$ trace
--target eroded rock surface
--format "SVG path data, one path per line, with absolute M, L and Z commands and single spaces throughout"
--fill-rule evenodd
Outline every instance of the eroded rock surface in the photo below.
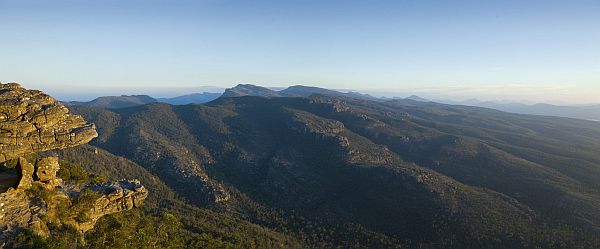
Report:
M 47 186 L 52 188 L 53 187 L 60 186 L 62 183 L 62 179 L 56 177 L 56 173 L 57 175 L 59 168 L 60 170 L 59 159 L 56 157 L 48 157 L 40 159 L 36 162 L 35 167 L 35 174 L 34 178 L 38 181 L 42 182 Z
M 16 167 L 16 169 L 18 173 L 19 179 L 18 185 L 16 186 L 18 190 L 26 190 L 32 187 L 33 179 L 33 174 L 35 169 L 34 165 L 29 162 L 25 158 L 21 157 L 20 159 L 19 157 Z
M 80 229 L 84 232 L 92 228 L 96 221 L 105 215 L 132 209 L 141 206 L 148 195 L 148 192 L 142 184 L 137 180 L 130 181 L 124 180 L 114 182 L 90 186 L 86 188 L 100 194 L 100 195 L 94 202 L 92 207 L 86 211 L 86 215 L 90 220 L 91 222 L 80 224 Z
M 0 162 L 18 158 L 30 154 L 55 149 L 62 149 L 87 143 L 98 135 L 93 124 L 89 124 L 80 116 L 70 114 L 69 110 L 56 100 L 40 91 L 34 90 L 27 90 L 15 83 L 0 84 Z
M 82 233 L 93 228 L 97 220 L 105 215 L 139 207 L 147 197 L 148 191 L 136 180 L 129 181 L 125 180 L 89 186 L 65 183 L 57 176 L 60 166 L 58 157 L 48 157 L 28 160 L 26 156 L 50 150 L 68 148 L 84 144 L 98 136 L 94 125 L 86 122 L 82 117 L 70 114 L 69 110 L 53 98 L 39 91 L 25 89 L 15 83 L 0 84 L 0 163 L 16 159 L 15 172 L 18 177 L 16 184 L 0 194 L 0 248 L 8 247 L 16 234 L 24 229 L 28 229 L 41 236 L 50 236 L 51 232 L 46 223 L 52 222 L 54 226 L 72 226 Z M 3 169 L 4 174 L 11 169 Z

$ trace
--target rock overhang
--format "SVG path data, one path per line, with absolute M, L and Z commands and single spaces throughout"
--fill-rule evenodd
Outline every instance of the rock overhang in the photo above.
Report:
M 80 116 L 71 114 L 67 108 L 49 95 L 37 90 L 28 90 L 15 83 L 0 84 L 0 162 L 16 159 L 23 156 L 55 149 L 63 149 L 85 144 L 98 136 L 95 125 L 89 123 Z
M 60 168 L 58 157 L 46 157 L 28 160 L 29 155 L 56 149 L 63 149 L 86 144 L 98 136 L 95 126 L 78 115 L 71 114 L 69 110 L 58 101 L 40 91 L 25 89 L 16 83 L 0 84 L 0 164 L 14 159 L 16 173 L 18 177 L 16 184 L 0 194 L 0 248 L 10 247 L 10 242 L 19 230 L 29 229 L 38 235 L 46 237 L 52 235 L 43 218 L 58 206 L 41 198 L 30 191 L 34 185 L 52 192 L 53 198 L 57 198 L 70 205 L 85 189 L 94 191 L 97 195 L 93 201 L 91 209 L 82 211 L 85 217 L 91 217 L 89 221 L 80 222 L 71 218 L 58 222 L 73 227 L 83 234 L 86 230 L 92 229 L 99 218 L 105 215 L 140 207 L 149 193 L 138 180 L 125 180 L 88 186 L 77 186 L 78 191 L 71 191 L 67 188 L 74 184 L 63 184 L 63 180 L 56 176 Z

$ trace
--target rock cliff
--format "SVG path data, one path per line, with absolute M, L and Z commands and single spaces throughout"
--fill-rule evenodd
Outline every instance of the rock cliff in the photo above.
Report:
M 51 236 L 50 223 L 54 227 L 69 226 L 83 233 L 93 228 L 97 220 L 105 215 L 131 209 L 141 206 L 149 192 L 136 180 L 131 181 L 123 180 L 116 182 L 90 185 L 68 184 L 56 176 L 60 168 L 58 157 L 36 158 L 36 153 L 57 149 L 73 147 L 87 143 L 98 136 L 94 125 L 87 122 L 80 116 L 70 114 L 69 110 L 56 100 L 40 91 L 25 89 L 16 83 L 0 84 L 0 164 L 0 187 L 0 225 L 0 248 L 9 247 L 13 237 L 21 231 L 27 229 L 40 236 Z
M 15 83 L 0 85 L 0 162 L 6 161 L 30 154 L 55 149 L 62 149 L 87 143 L 98 135 L 93 124 L 88 124 L 81 116 L 70 114 L 68 109 L 50 96 L 35 90 L 27 90 Z

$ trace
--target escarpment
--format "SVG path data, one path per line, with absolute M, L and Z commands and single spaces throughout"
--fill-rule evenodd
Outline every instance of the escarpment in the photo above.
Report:
M 139 207 L 148 195 L 148 191 L 136 180 L 129 181 L 125 180 L 109 183 L 79 184 L 65 182 L 56 175 L 60 168 L 59 158 L 55 157 L 38 158 L 37 153 L 58 149 L 63 149 L 85 144 L 98 136 L 94 125 L 87 122 L 80 116 L 71 114 L 61 103 L 40 91 L 34 90 L 27 90 L 15 83 L 0 84 L 0 165 L 0 228 L 0 248 L 9 247 L 15 235 L 24 230 L 29 230 L 40 236 L 50 236 L 52 232 L 48 227 L 71 227 L 83 233 L 93 228 L 96 221 L 105 215 Z

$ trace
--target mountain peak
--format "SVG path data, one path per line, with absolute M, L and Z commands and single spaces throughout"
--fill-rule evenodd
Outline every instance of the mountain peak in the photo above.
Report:
M 308 86 L 299 85 L 295 85 L 287 88 L 279 92 L 283 95 L 289 97 L 307 97 L 313 94 L 317 94 L 328 95 L 337 96 L 342 94 L 343 93 L 339 92 L 336 91 L 318 87 Z
M 122 95 L 118 96 L 105 96 L 99 97 L 89 102 L 67 102 L 64 104 L 68 105 L 89 106 L 113 109 L 132 107 L 147 104 L 158 102 L 157 100 L 147 95 Z
M 421 102 L 430 102 L 430 100 L 426 99 L 416 95 L 412 95 L 410 96 L 405 99 L 410 100 Z
M 263 87 L 250 84 L 239 84 L 232 88 L 227 88 L 221 97 L 231 97 L 252 96 L 275 97 L 281 97 L 281 95 L 276 91 Z

